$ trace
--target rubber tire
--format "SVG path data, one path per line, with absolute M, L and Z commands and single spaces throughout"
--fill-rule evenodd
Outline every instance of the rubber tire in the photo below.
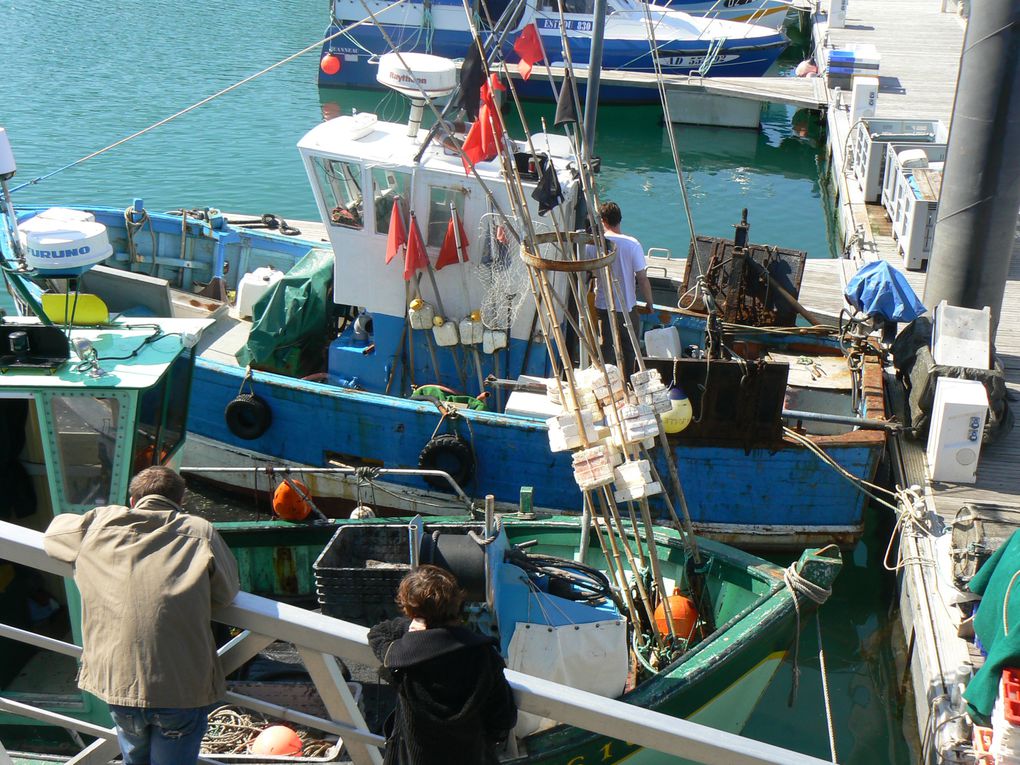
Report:
M 474 475 L 475 467 L 474 455 L 469 443 L 456 434 L 444 434 L 431 439 L 420 452 L 418 465 L 421 469 L 443 470 L 449 474 L 463 490 Z M 453 490 L 443 478 L 436 476 L 425 476 L 424 480 L 432 487 L 447 491 Z
M 269 428 L 272 422 L 272 414 L 267 402 L 254 394 L 246 393 L 239 395 L 227 405 L 224 415 L 228 429 L 237 437 L 246 440 L 253 440 L 262 436 Z

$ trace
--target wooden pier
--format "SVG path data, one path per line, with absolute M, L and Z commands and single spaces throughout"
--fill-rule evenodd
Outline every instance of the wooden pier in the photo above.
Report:
M 959 723 L 961 708 L 958 689 L 984 661 L 970 642 L 958 636 L 967 632 L 954 598 L 948 551 L 940 542 L 961 510 L 994 507 L 1013 524 L 1020 524 L 1020 477 L 1016 468 L 1020 454 L 1020 429 L 1015 429 L 999 441 L 982 447 L 975 485 L 940 483 L 931 481 L 923 443 L 899 435 L 892 444 L 893 477 L 900 486 L 918 486 L 921 499 L 912 520 L 904 520 L 900 543 L 900 608 L 920 740 L 931 744 L 921 754 L 921 762 L 970 762 L 969 731 Z M 950 124 L 966 22 L 933 0 L 849 0 L 844 28 L 829 29 L 825 13 L 815 12 L 813 34 L 817 62 L 824 62 L 825 47 L 872 43 L 881 55 L 876 119 L 939 119 Z M 864 264 L 880 258 L 901 269 L 920 298 L 924 295 L 925 273 L 906 271 L 883 206 L 867 203 L 848 165 L 846 152 L 852 127 L 845 92 L 842 104 L 834 102 L 830 104 L 827 115 L 832 175 L 847 258 L 839 261 L 843 285 Z M 994 348 L 1005 367 L 1008 389 L 1014 394 L 1020 392 L 1020 231 L 1018 227 Z M 802 300 L 835 312 L 842 304 L 841 298 L 830 304 L 831 292 L 812 295 L 807 284 L 801 294 Z M 888 388 L 902 392 L 893 413 L 903 415 L 902 387 L 890 374 Z

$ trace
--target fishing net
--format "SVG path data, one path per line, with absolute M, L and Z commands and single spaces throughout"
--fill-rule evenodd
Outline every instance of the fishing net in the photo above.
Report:
M 526 267 L 519 257 L 520 240 L 514 231 L 521 231 L 520 220 L 511 219 L 511 226 L 506 225 L 501 217 L 495 214 L 486 214 L 479 223 L 479 231 L 482 244 L 482 255 L 477 265 L 477 276 L 485 288 L 480 307 L 481 319 L 486 328 L 501 330 L 509 330 L 530 290 Z

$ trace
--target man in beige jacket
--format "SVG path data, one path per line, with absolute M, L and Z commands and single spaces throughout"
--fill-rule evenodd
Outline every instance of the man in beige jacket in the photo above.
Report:
M 180 506 L 186 488 L 183 478 L 170 468 L 158 466 L 145 469 L 132 478 L 129 488 L 131 507 L 103 506 L 81 515 L 66 513 L 55 516 L 45 535 L 43 544 L 49 556 L 72 564 L 82 600 L 83 655 L 78 681 L 80 688 L 109 703 L 126 765 L 179 765 L 196 762 L 210 707 L 225 695 L 225 683 L 211 629 L 211 607 L 230 603 L 240 589 L 236 562 L 222 538 L 206 520 L 186 514 Z

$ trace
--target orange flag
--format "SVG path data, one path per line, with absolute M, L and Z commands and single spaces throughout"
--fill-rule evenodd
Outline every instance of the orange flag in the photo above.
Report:
M 533 65 L 544 59 L 543 49 L 536 25 L 532 22 L 526 26 L 515 42 L 513 48 L 520 58 L 518 70 L 525 80 L 529 79 Z
M 405 255 L 404 276 L 405 281 L 410 281 L 417 270 L 428 268 L 429 264 L 426 247 L 413 212 L 410 216 L 410 225 L 409 238 Z
M 482 85 L 480 90 L 481 98 L 481 105 L 478 118 L 469 131 L 462 148 L 466 158 L 464 163 L 466 175 L 470 173 L 470 167 L 480 161 L 487 161 L 496 157 L 499 150 L 499 142 L 504 130 L 499 108 L 495 105 L 494 91 L 506 91 L 496 74 L 491 74 L 489 82 Z
M 456 264 L 462 260 L 468 262 L 468 243 L 466 233 L 459 216 L 455 215 L 449 220 L 447 231 L 435 265 L 437 271 L 447 265 Z M 459 238 L 461 251 L 461 259 L 457 255 L 457 234 Z M 456 233 L 454 226 L 456 220 Z
M 397 254 L 400 248 L 407 243 L 407 237 L 400 209 L 399 198 L 395 198 L 393 203 L 388 234 L 385 263 L 389 264 Z

